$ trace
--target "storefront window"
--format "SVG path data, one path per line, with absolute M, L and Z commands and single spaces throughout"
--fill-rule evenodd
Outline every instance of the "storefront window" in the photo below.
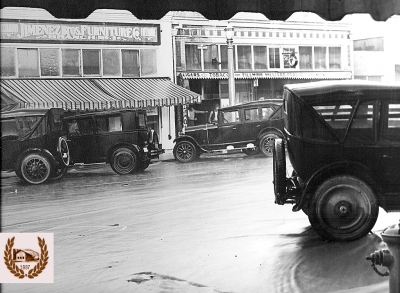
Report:
M 82 50 L 83 74 L 86 75 L 100 75 L 100 50 L 92 49 L 84 49 Z
M 299 49 L 299 59 L 300 57 L 299 64 L 300 70 L 308 70 L 312 69 L 312 47 L 304 47 L 300 46 Z
M 197 45 L 185 45 L 185 50 L 186 70 L 201 70 L 201 59 L 200 50 L 199 50 Z
M 103 51 L 102 49 L 103 69 L 103 75 L 106 76 L 120 76 L 121 74 L 120 61 L 120 52 L 119 50 L 111 49 L 104 49 Z
M 63 76 L 81 76 L 80 59 L 80 50 L 74 49 L 63 49 L 62 52 L 62 66 Z
M 329 50 L 329 69 L 340 69 L 341 67 L 341 48 L 339 47 L 330 47 Z
M 326 47 L 314 47 L 314 65 L 315 69 L 326 69 Z
M 0 53 L 1 51 L 1 76 L 14 76 L 16 75 L 15 64 L 15 49 L 13 48 L 8 48 L 2 47 Z
M 254 53 L 254 69 L 267 69 L 267 61 L 268 63 L 267 54 L 267 47 L 265 46 L 255 46 L 253 47 Z
M 157 61 L 156 50 L 141 50 L 140 56 L 141 64 L 141 75 L 144 76 L 153 75 L 157 74 Z
M 279 48 L 269 48 L 269 58 L 270 68 L 280 68 L 280 61 Z
M 208 45 L 205 50 L 203 50 L 204 65 L 204 69 L 209 70 L 218 70 L 218 66 L 220 61 L 217 59 L 219 59 L 218 54 L 218 49 L 217 45 Z
M 220 45 L 221 57 L 221 69 L 228 69 L 228 56 L 227 45 Z M 234 65 L 236 60 L 235 55 L 235 47 L 233 47 Z
M 38 53 L 38 49 L 17 49 L 17 50 L 19 77 L 39 77 L 39 66 Z
M 139 51 L 137 50 L 122 50 L 122 75 L 125 76 L 139 77 L 140 75 L 139 55 Z
M 60 74 L 60 64 L 59 49 L 40 49 L 40 68 L 41 76 L 59 76 Z
M 237 48 L 238 68 L 240 70 L 247 69 L 251 69 L 252 60 L 251 47 L 252 46 L 244 46 L 238 45 Z

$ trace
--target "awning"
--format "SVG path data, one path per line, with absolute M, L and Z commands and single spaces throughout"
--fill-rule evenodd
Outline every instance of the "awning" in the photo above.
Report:
M 87 109 L 122 108 L 138 108 L 158 106 L 167 106 L 192 103 L 200 101 L 200 95 L 175 84 L 167 78 L 150 78 L 146 79 L 1 79 L 1 91 L 2 105 L 17 104 L 23 108 L 45 108 L 56 107 L 73 110 L 78 109 L 83 110 Z

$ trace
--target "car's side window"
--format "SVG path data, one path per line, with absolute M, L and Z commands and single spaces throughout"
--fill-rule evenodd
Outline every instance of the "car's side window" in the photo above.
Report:
M 122 127 L 121 118 L 120 116 L 98 116 L 100 117 L 96 117 L 96 132 L 111 132 L 122 131 Z
M 356 140 L 360 142 L 367 143 L 372 143 L 374 140 L 374 110 L 375 102 L 368 102 L 364 103 L 360 103 L 357 108 L 346 139 L 352 140 Z
M 68 123 L 68 133 L 73 135 L 75 134 L 79 134 L 79 127 L 77 122 L 76 119 L 72 119 L 74 120 L 69 120 Z
M 244 109 L 244 117 L 245 121 L 254 121 L 259 120 L 258 117 L 258 109 L 256 108 L 252 109 Z
M 236 111 L 230 111 L 222 112 L 222 120 L 224 124 L 230 123 L 234 123 L 239 122 L 239 114 L 238 110 L 234 110 Z
M 12 138 L 18 138 L 18 132 L 17 128 L 16 121 L 15 119 L 11 119 L 7 120 L 3 120 L 1 123 L 1 137 L 3 138 L 7 137 Z
M 262 107 L 262 120 L 269 120 L 271 116 L 274 112 L 274 109 L 270 107 Z
M 85 118 L 87 119 L 82 119 L 78 120 L 79 130 L 80 134 L 82 135 L 93 134 L 93 128 L 94 124 L 92 118 Z
M 391 141 L 400 142 L 400 103 L 389 103 L 387 109 L 388 109 L 388 113 L 387 118 L 388 116 L 387 127 L 383 133 L 383 139 Z
M 35 131 L 32 135 L 31 138 L 37 137 L 42 135 L 45 134 L 46 127 L 45 123 L 45 119 L 42 120 L 42 123 L 38 124 L 41 120 L 43 116 L 33 116 L 31 117 L 17 117 L 16 119 L 16 123 L 17 125 L 19 138 L 21 139 L 27 135 L 29 133 L 37 126 L 38 126 Z

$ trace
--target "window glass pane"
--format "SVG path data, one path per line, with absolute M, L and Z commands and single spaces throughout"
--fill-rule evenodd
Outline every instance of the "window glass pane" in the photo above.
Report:
M 2 120 L 1 125 L 1 135 L 2 137 L 11 136 L 15 138 L 18 137 L 18 133 L 15 119 L 12 119 L 8 120 Z
M 94 124 L 92 119 L 90 118 L 88 119 L 84 119 L 78 120 L 79 130 L 80 134 L 84 135 L 85 134 L 92 134 L 93 132 Z
M 300 61 L 300 65 L 299 63 L 300 70 L 308 70 L 312 69 L 312 47 L 304 47 L 300 46 L 299 49 Z
M 280 61 L 279 48 L 269 48 L 269 56 L 270 68 L 280 68 Z
M 221 55 L 221 69 L 228 69 L 228 52 L 227 45 L 220 45 Z M 235 55 L 235 47 L 233 47 L 234 65 L 236 60 Z
M 113 117 L 109 117 L 109 131 L 112 132 L 118 131 L 122 131 L 122 127 L 121 118 L 120 116 L 115 116 Z
M 400 140 L 400 104 L 390 103 L 388 106 L 388 121 L 387 125 L 388 125 L 387 129 L 385 129 L 383 139 L 387 139 L 387 140 L 399 142 Z
M 137 113 L 136 120 L 137 129 L 145 129 L 146 127 L 146 115 L 143 113 Z
M 270 119 L 270 118 L 274 111 L 272 108 L 268 107 L 263 107 L 262 110 L 262 120 L 266 120 Z
M 255 46 L 253 47 L 254 53 L 254 69 L 267 69 L 267 61 L 268 63 L 267 54 L 267 47 L 265 46 Z
M 86 75 L 100 75 L 100 50 L 92 49 L 84 49 L 82 50 L 83 74 Z
M 31 117 L 17 117 L 16 119 L 16 123 L 17 125 L 19 138 L 21 139 L 23 138 L 33 130 L 43 117 L 41 116 L 33 116 Z M 43 122 L 43 125 L 40 125 L 37 131 L 37 136 L 40 134 L 44 133 L 45 127 L 44 129 L 45 125 Z M 45 119 L 42 120 L 45 121 Z
M 375 38 L 366 39 L 358 40 L 354 40 L 354 51 L 384 51 L 384 38 L 382 37 L 379 37 Z
M 252 58 L 251 53 L 251 46 L 241 46 L 239 45 L 236 47 L 237 49 L 238 67 L 239 71 L 241 69 L 251 69 Z
M 244 110 L 245 118 L 246 121 L 254 121 L 258 120 L 258 109 L 256 108 L 254 109 L 246 109 Z
M 80 50 L 74 49 L 63 49 L 62 52 L 62 64 L 63 76 L 81 76 L 80 61 Z
M 103 75 L 106 76 L 119 76 L 121 75 L 120 62 L 120 52 L 119 50 L 107 49 L 103 49 L 102 51 L 103 65 Z
M 39 77 L 39 72 L 38 53 L 38 49 L 17 49 L 19 75 L 19 77 Z
M 238 122 L 239 120 L 239 115 L 238 111 L 231 111 L 229 112 L 222 112 L 222 122 L 225 123 L 231 123 Z
M 199 50 L 197 45 L 185 45 L 186 69 L 189 70 L 200 70 L 201 68 L 201 59 L 200 50 Z
M 314 47 L 314 65 L 315 69 L 326 69 L 326 47 Z
M 141 50 L 140 56 L 141 62 L 141 74 L 142 76 L 153 75 L 157 74 L 157 61 L 156 50 Z
M 140 76 L 139 59 L 139 51 L 137 50 L 122 50 L 122 75 L 125 76 L 129 76 L 138 77 Z
M 60 64 L 59 49 L 40 49 L 40 64 L 41 76 L 59 76 L 60 74 Z
M 68 133 L 71 134 L 79 134 L 79 127 L 77 122 L 75 119 L 73 120 L 68 121 Z
M 102 116 L 104 117 L 96 117 L 96 132 L 109 132 L 122 131 L 122 127 L 121 118 L 120 116 L 110 116 L 112 117 L 106 116 Z
M 352 122 L 347 136 L 345 141 L 349 141 L 361 143 L 374 143 L 374 130 L 373 123 L 374 103 L 361 103 L 358 107 Z
M 209 45 L 206 47 L 208 48 L 203 50 L 204 66 L 204 68 L 208 70 L 211 69 L 218 70 L 218 66 L 220 61 L 217 59 L 219 59 L 218 54 L 218 49 L 217 45 Z
M 16 74 L 15 61 L 15 49 L 13 48 L 6 48 L 2 47 L 0 52 L 1 54 L 1 76 L 15 76 Z
M 332 69 L 340 69 L 341 67 L 341 48 L 339 47 L 330 47 L 329 50 L 329 68 Z

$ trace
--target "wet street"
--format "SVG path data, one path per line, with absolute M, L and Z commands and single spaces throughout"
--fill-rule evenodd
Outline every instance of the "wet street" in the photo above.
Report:
M 385 246 L 380 237 L 382 229 L 399 221 L 399 213 L 388 214 L 382 208 L 372 234 L 352 243 L 333 243 L 321 240 L 310 226 L 306 215 L 302 212 L 292 213 L 290 205 L 280 206 L 274 204 L 272 177 L 272 158 L 252 157 L 240 154 L 202 157 L 199 161 L 187 164 L 179 163 L 171 158 L 157 161 L 142 173 L 124 176 L 116 175 L 108 165 L 97 165 L 73 168 L 63 179 L 36 186 L 24 184 L 15 176 L 3 176 L 1 188 L 1 228 L 4 233 L 35 232 L 54 233 L 55 251 L 55 269 L 54 284 L 2 284 L 2 292 L 200 292 L 278 292 L 388 292 L 388 278 L 382 278 L 373 271 L 365 256 Z

